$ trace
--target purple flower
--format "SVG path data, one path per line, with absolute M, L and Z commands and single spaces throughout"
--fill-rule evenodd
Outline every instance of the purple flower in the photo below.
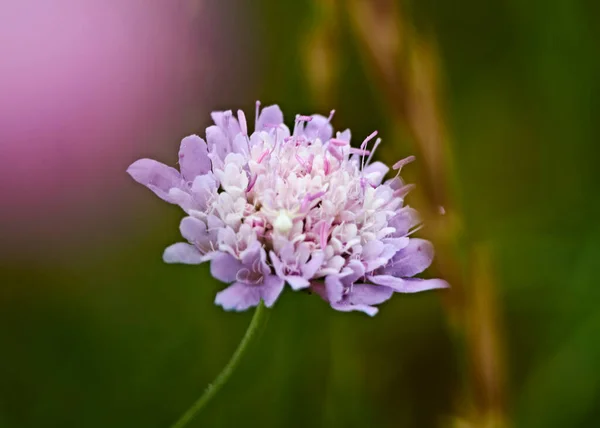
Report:
M 427 241 L 410 237 L 420 223 L 417 212 L 404 205 L 404 198 L 412 187 L 404 183 L 399 176 L 402 166 L 413 159 L 409 158 L 395 163 L 396 176 L 385 181 L 389 168 L 380 162 L 371 162 L 380 139 L 369 146 L 377 133 L 370 134 L 357 149 L 350 147 L 350 130 L 334 134 L 330 122 L 332 116 L 297 116 L 292 131 L 283 122 L 283 115 L 277 106 L 268 106 L 261 111 L 257 103 L 254 133 L 249 133 L 244 112 L 213 112 L 214 124 L 206 129 L 206 142 L 198 136 L 187 137 L 182 141 L 179 156 L 180 171 L 149 159 L 142 159 L 131 165 L 128 171 L 132 177 L 168 202 L 179 205 L 187 214 L 180 224 L 180 231 L 186 242 L 176 243 L 165 249 L 164 262 L 194 264 L 210 261 L 213 277 L 232 285 L 217 294 L 216 303 L 228 310 L 240 311 L 256 306 L 262 299 L 268 307 L 274 304 L 287 282 L 293 290 L 311 288 L 338 311 L 358 310 L 374 316 L 377 305 L 387 300 L 396 292 L 415 292 L 449 286 L 444 280 L 413 278 L 432 264 L 433 246 Z

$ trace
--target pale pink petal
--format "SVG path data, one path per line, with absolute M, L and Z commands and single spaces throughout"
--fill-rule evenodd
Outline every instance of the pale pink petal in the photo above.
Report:
M 284 280 L 278 277 L 273 275 L 268 275 L 264 280 L 263 285 L 257 287 L 260 291 L 260 296 L 263 300 L 266 307 L 272 307 L 275 302 L 281 293 L 284 287 Z
M 180 187 L 182 183 L 181 176 L 177 170 L 154 160 L 148 159 L 140 159 L 130 165 L 127 171 L 135 181 L 146 186 L 150 189 L 162 199 L 172 203 L 168 195 L 170 189 Z
M 400 277 L 411 277 L 422 272 L 431 265 L 434 255 L 434 249 L 432 244 L 428 241 L 421 239 L 414 238 L 410 240 L 409 245 L 401 250 L 390 260 L 389 264 L 384 267 L 384 274 Z
M 211 260 L 211 275 L 222 282 L 230 283 L 236 280 L 238 271 L 243 267 L 239 260 L 228 253 L 220 252 Z
M 208 157 L 208 151 L 206 142 L 203 139 L 196 135 L 191 135 L 183 139 L 180 146 L 179 155 L 179 161 L 181 174 L 186 181 L 193 181 L 196 176 L 205 174 L 211 170 L 211 163 Z
M 196 247 L 187 243 L 176 243 L 166 248 L 163 254 L 163 258 L 164 262 L 169 263 L 195 264 L 199 264 L 204 261 L 203 256 Z
M 290 286 L 291 286 L 293 290 L 298 290 L 306 288 L 310 286 L 310 282 L 306 279 L 300 276 L 292 275 L 290 275 L 285 277 L 285 279 Z
M 261 287 L 236 282 L 217 294 L 215 300 L 215 304 L 222 306 L 225 310 L 242 311 L 246 310 L 259 304 L 261 297 Z
M 402 293 L 413 293 L 435 289 L 449 288 L 449 284 L 445 281 L 440 279 L 401 278 L 399 278 L 387 275 L 377 275 L 368 277 L 369 280 L 375 284 L 383 285 L 392 288 L 394 291 Z

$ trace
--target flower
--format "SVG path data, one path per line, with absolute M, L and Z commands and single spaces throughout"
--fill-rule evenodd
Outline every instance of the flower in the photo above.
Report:
M 372 162 L 373 155 L 382 140 L 378 139 L 369 147 L 377 133 L 370 134 L 357 149 L 350 146 L 350 130 L 333 134 L 330 118 L 317 114 L 310 116 L 297 115 L 292 132 L 283 122 L 283 114 L 277 105 L 261 109 L 257 101 L 254 132 L 249 134 L 245 115 L 240 109 L 235 117 L 232 111 L 211 113 L 215 125 L 206 128 L 206 141 L 196 135 L 184 137 L 179 152 L 180 171 L 150 159 L 137 160 L 127 170 L 136 181 L 146 186 L 165 201 L 178 205 L 188 214 L 180 223 L 181 234 L 187 242 L 174 243 L 164 251 L 163 260 L 168 263 L 200 264 L 209 260 L 213 277 L 231 285 L 217 294 L 215 303 L 227 310 L 241 311 L 257 305 L 262 299 L 268 308 L 273 305 L 287 283 L 294 290 L 311 289 L 338 311 L 362 311 L 370 315 L 377 314 L 377 305 L 389 299 L 395 292 L 406 293 L 449 287 L 444 280 L 413 278 L 431 264 L 434 255 L 433 246 L 428 241 L 410 237 L 421 223 L 417 212 L 404 204 L 404 197 L 413 188 L 400 179 L 401 167 L 415 159 L 411 157 L 395 163 L 396 176 L 383 181 L 390 168 L 379 162 Z

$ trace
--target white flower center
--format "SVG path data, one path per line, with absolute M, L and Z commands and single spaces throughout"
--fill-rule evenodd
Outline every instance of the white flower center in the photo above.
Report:
M 280 210 L 273 224 L 273 229 L 274 227 L 275 232 L 282 234 L 286 234 L 292 229 L 293 225 L 293 219 L 290 212 L 286 210 Z

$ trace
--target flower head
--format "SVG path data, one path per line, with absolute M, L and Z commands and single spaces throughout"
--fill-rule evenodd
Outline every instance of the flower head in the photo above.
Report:
M 137 160 L 127 170 L 137 182 L 145 185 L 167 202 L 179 205 L 189 215 L 181 221 L 180 230 L 186 241 L 169 246 L 163 254 L 164 262 L 194 264 L 210 261 L 213 277 L 232 285 L 217 294 L 215 303 L 228 310 L 244 310 L 257 305 L 262 298 L 266 306 L 272 306 L 287 282 L 293 290 L 311 289 L 340 311 L 360 310 L 372 316 L 378 311 L 375 306 L 389 299 L 394 292 L 409 293 L 449 286 L 444 280 L 412 278 L 430 266 L 433 256 L 433 247 L 428 241 L 409 237 L 421 221 L 415 211 L 404 204 L 404 198 L 413 186 L 403 183 L 399 171 L 412 157 L 395 163 L 396 176 L 383 181 L 390 168 L 379 162 L 372 162 L 373 154 L 380 142 L 375 132 L 368 136 L 357 149 L 350 146 L 350 130 L 334 134 L 329 115 L 296 116 L 292 131 L 284 124 L 282 111 L 275 105 L 261 109 L 257 102 L 254 133 L 249 134 L 245 114 L 241 111 L 212 112 L 215 125 L 206 128 L 206 141 L 195 135 L 184 138 L 179 151 L 180 171 L 150 159 Z

